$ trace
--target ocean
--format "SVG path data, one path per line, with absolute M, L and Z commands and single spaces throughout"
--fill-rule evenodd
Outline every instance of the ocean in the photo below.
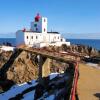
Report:
M 96 50 L 100 50 L 100 39 L 68 39 L 66 40 L 71 42 L 71 44 L 80 44 L 88 46 L 93 46 L 91 47 L 98 49 Z
M 100 39 L 68 39 L 66 40 L 71 42 L 71 44 L 80 44 L 84 45 L 91 46 L 99 50 L 100 50 Z M 0 44 L 2 44 L 8 42 L 12 44 L 14 47 L 16 44 L 16 39 L 14 38 L 0 38 Z
M 12 44 L 12 46 L 16 46 L 16 38 L 0 38 L 0 44 L 7 43 L 7 42 Z

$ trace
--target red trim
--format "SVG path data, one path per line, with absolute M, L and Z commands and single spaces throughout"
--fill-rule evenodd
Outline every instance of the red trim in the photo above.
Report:
M 21 31 L 25 32 L 27 30 L 25 28 Z
M 71 100 L 75 100 L 75 96 L 77 88 L 78 76 L 78 61 L 75 65 L 75 70 L 73 83 L 71 93 Z

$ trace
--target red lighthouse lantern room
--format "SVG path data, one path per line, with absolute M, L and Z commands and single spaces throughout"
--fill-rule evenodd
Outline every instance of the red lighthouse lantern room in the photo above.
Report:
M 39 12 L 35 18 L 35 22 L 38 22 L 41 17 L 40 18 Z

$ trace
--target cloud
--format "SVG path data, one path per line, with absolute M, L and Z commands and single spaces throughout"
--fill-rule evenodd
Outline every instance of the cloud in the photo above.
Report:
M 63 33 L 64 37 L 72 39 L 100 39 L 100 33 Z
M 0 38 L 15 38 L 15 33 L 0 33 Z

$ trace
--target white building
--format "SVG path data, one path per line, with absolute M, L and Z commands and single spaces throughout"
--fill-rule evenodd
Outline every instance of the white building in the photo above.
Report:
M 22 44 L 24 44 L 28 46 L 37 47 L 42 47 L 52 45 L 61 46 L 63 44 L 70 45 L 70 42 L 66 42 L 64 38 L 57 32 L 47 32 L 47 18 L 45 17 L 40 17 L 38 13 L 36 17 L 35 16 L 35 21 L 33 22 L 31 22 L 31 26 L 30 31 L 25 30 L 27 29 L 17 31 L 16 34 L 16 45 L 18 46 Z

